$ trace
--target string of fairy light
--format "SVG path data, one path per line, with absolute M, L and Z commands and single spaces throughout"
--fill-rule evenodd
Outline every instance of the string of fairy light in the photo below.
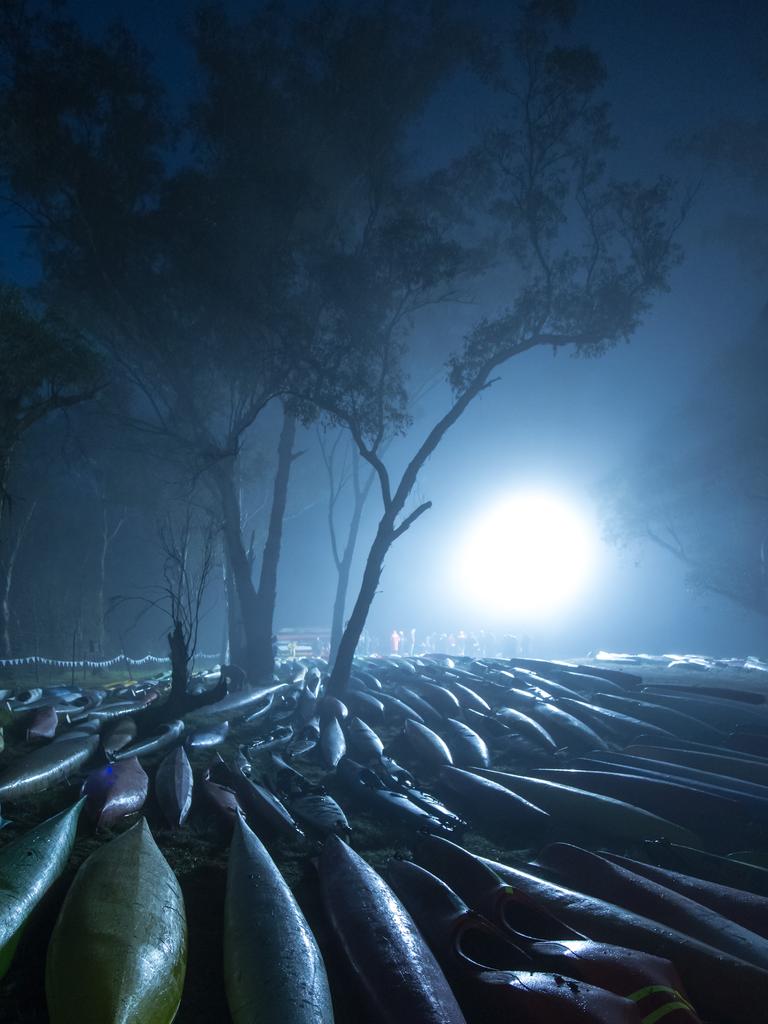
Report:
M 114 667 L 121 664 L 132 666 L 140 666 L 148 664 L 170 664 L 170 657 L 163 657 L 149 654 L 139 658 L 132 658 L 126 655 L 119 655 L 110 659 L 102 660 L 84 659 L 76 660 L 56 659 L 35 655 L 25 657 L 0 659 L 0 667 L 23 666 L 31 665 L 44 666 L 51 666 L 64 668 L 101 669 Z M 195 653 L 194 660 L 205 660 L 220 661 L 220 654 Z

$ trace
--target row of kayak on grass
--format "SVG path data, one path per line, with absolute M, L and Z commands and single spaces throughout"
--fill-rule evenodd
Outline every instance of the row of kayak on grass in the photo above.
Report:
M 730 672 L 740 672 L 753 673 L 768 672 L 768 662 L 754 656 L 718 658 L 694 654 L 674 654 L 652 655 L 641 653 L 618 653 L 599 650 L 592 656 L 599 662 L 617 665 L 644 666 L 655 666 L 664 668 L 683 669 L 694 671 L 704 671 L 724 669 Z
M 328 781 L 352 805 L 394 823 L 458 833 L 467 823 L 516 849 L 571 828 L 625 841 L 661 837 L 692 845 L 702 839 L 722 848 L 742 848 L 761 843 L 768 825 L 768 773 L 761 757 L 768 725 L 768 710 L 760 694 L 700 687 L 693 693 L 669 686 L 640 689 L 636 678 L 620 672 L 597 676 L 558 665 L 523 664 L 462 667 L 395 659 L 376 663 L 377 677 L 360 665 L 344 702 L 324 695 L 318 667 L 288 666 L 288 680 L 263 690 L 236 692 L 197 713 L 194 725 L 175 719 L 137 738 L 142 713 L 162 699 L 156 685 L 137 695 L 114 694 L 70 722 L 60 719 L 47 743 L 32 728 L 42 715 L 57 708 L 40 697 L 13 707 L 13 721 L 26 730 L 29 746 L 0 772 L 0 800 L 14 802 L 52 787 L 100 758 L 102 765 L 90 771 L 84 784 L 88 813 L 104 828 L 143 808 L 149 781 L 140 760 L 160 760 L 154 792 L 168 826 L 182 825 L 192 803 L 193 772 L 186 752 L 198 757 L 236 737 L 241 747 L 228 766 L 218 757 L 197 784 L 214 809 L 231 823 L 239 801 L 256 823 L 292 832 L 346 831 L 344 811 L 325 791 Z M 331 774 L 319 783 L 307 780 L 295 766 L 300 760 Z
M 314 1024 L 333 1021 L 334 981 L 354 985 L 365 1020 L 435 1024 L 505 1020 L 533 1024 L 544 1020 L 573 1024 L 635 1024 L 667 1018 L 673 1024 L 694 1024 L 699 1020 L 737 1024 L 760 1019 L 768 992 L 768 897 L 563 843 L 546 846 L 533 864 L 491 862 L 440 836 L 423 835 L 415 844 L 413 860 L 392 859 L 384 878 L 335 834 L 326 839 L 318 860 L 318 882 L 333 961 L 330 981 L 314 933 L 265 846 L 239 815 L 231 840 L 224 911 L 223 976 L 231 1018 L 238 1024 L 272 1021 Z M 66 895 L 48 944 L 44 983 L 52 1024 L 88 1021 L 169 1024 L 179 1010 L 188 956 L 184 901 L 176 878 L 143 820 L 103 845 L 81 865 Z M 0 923 L 0 970 L 7 971 L 24 922 L 68 861 L 82 801 L 0 849 L 0 877 L 3 881 Z
M 344 702 L 324 695 L 322 663 L 286 664 L 276 686 L 231 694 L 193 717 L 141 735 L 141 711 L 163 699 L 163 680 L 144 691 L 80 696 L 89 702 L 67 721 L 73 691 L 12 697 L 7 712 L 19 729 L 49 706 L 59 719 L 52 739 L 15 757 L 0 775 L 0 797 L 15 806 L 101 759 L 82 786 L 88 815 L 101 828 L 116 825 L 143 809 L 150 781 L 139 760 L 158 761 L 153 795 L 166 825 L 180 828 L 189 813 L 194 788 L 232 837 L 225 918 L 225 981 L 233 1020 L 332 1020 L 327 987 L 309 987 L 293 962 L 289 948 L 311 949 L 312 978 L 326 978 L 310 930 L 260 839 L 325 840 L 319 860 L 323 906 L 339 952 L 372 1007 L 373 1020 L 481 1021 L 506 1011 L 517 1020 L 606 1021 L 696 1021 L 689 998 L 708 1022 L 758 1019 L 767 991 L 765 870 L 759 866 L 712 853 L 750 847 L 742 856 L 759 862 L 768 818 L 768 763 L 760 754 L 768 722 L 768 708 L 759 692 L 649 687 L 626 673 L 539 662 L 474 662 L 437 659 L 382 659 L 358 663 Z M 46 978 L 51 1020 L 172 1020 L 180 997 L 185 945 L 183 905 L 175 878 L 143 823 L 100 847 L 77 874 L 50 942 Z M 80 805 L 38 828 L 57 831 L 58 843 L 33 841 L 36 830 L 0 849 L 0 859 L 20 844 L 16 863 L 40 867 L 40 876 L 9 895 L 1 963 L 6 969 L 23 920 L 67 860 Z M 75 1000 L 77 970 L 67 958 L 77 936 L 103 935 L 101 902 L 118 921 L 101 956 L 77 953 L 103 977 L 119 974 L 118 991 L 96 985 L 100 1009 L 88 1018 L 66 1009 L 68 984 Z M 381 877 L 344 843 L 359 812 L 391 829 L 415 851 L 415 862 L 393 862 L 387 876 L 408 914 Z M 468 825 L 505 849 L 504 866 L 483 864 L 451 840 L 461 840 Z M 240 748 L 227 764 L 218 757 L 196 781 L 191 767 L 216 746 L 230 752 L 235 740 Z M 155 892 L 165 893 L 162 924 L 144 912 Z M 562 839 L 614 848 L 614 854 L 599 856 Z M 649 965 L 655 951 L 676 964 L 686 991 L 669 963 Z M 150 991 L 158 971 L 163 977 L 157 1009 Z M 405 962 L 430 965 L 404 981 Z M 615 855 L 640 843 L 641 861 Z M 398 953 L 387 967 L 373 945 Z M 5 878 L 15 875 L 0 864 L 0 902 Z M 519 851 L 540 851 L 532 866 Z M 123 970 L 135 953 L 137 972 Z M 404 1003 L 391 994 L 402 985 Z

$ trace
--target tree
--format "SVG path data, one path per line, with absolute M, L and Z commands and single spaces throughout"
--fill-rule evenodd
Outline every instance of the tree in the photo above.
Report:
M 277 590 L 277 576 L 282 540 L 282 534 L 287 504 L 289 478 L 292 464 L 300 454 L 294 451 L 297 421 L 294 411 L 287 405 L 283 406 L 283 423 L 278 442 L 277 459 L 269 521 L 261 563 L 257 592 L 256 627 L 260 632 L 260 640 L 258 648 L 258 661 L 255 667 L 258 678 L 268 677 L 272 672 L 274 663 L 273 642 L 273 621 Z
M 768 373 L 768 309 L 747 342 L 726 348 L 696 384 L 691 397 L 646 438 L 636 455 L 600 485 L 606 536 L 620 547 L 641 550 L 648 542 L 668 552 L 684 567 L 686 583 L 696 594 L 713 593 L 761 616 L 768 616 L 768 423 L 763 385 Z
M 673 237 L 686 209 L 672 210 L 673 184 L 663 179 L 651 184 L 610 181 L 605 162 L 614 142 L 599 91 L 606 75 L 598 56 L 587 47 L 567 47 L 556 39 L 561 5 L 530 3 L 514 33 L 511 65 L 501 57 L 488 67 L 487 78 L 508 104 L 507 119 L 448 175 L 437 176 L 415 188 L 392 189 L 371 208 L 362 247 L 357 244 L 349 293 L 337 292 L 306 361 L 314 374 L 309 392 L 331 420 L 349 429 L 361 455 L 377 473 L 382 513 L 366 561 L 360 588 L 333 666 L 330 688 L 337 695 L 344 693 L 355 651 L 391 545 L 431 507 L 429 500 L 406 509 L 422 468 L 457 420 L 495 379 L 493 375 L 508 361 L 538 347 L 570 348 L 581 356 L 597 356 L 633 334 L 655 294 L 666 287 L 668 275 L 680 255 Z M 447 359 L 447 379 L 452 395 L 446 411 L 426 433 L 402 472 L 394 476 L 381 457 L 382 445 L 391 432 L 407 433 L 410 424 L 407 382 L 405 329 L 416 310 L 445 296 L 446 285 L 462 271 L 461 253 L 436 201 L 448 179 L 478 182 L 490 201 L 484 211 L 499 234 L 509 273 L 505 308 L 486 315 Z
M 740 343 L 729 342 L 696 382 L 689 397 L 656 430 L 644 438 L 636 455 L 600 484 L 606 536 L 619 546 L 640 551 L 649 543 L 665 550 L 684 568 L 686 584 L 697 594 L 714 594 L 761 616 L 768 615 L 768 428 L 764 384 L 768 370 L 768 306 L 764 308 L 750 336 Z M 758 275 L 764 272 L 768 237 L 768 216 L 765 205 L 768 192 L 768 120 L 735 116 L 699 131 L 679 146 L 681 155 L 694 160 L 716 180 L 721 176 L 728 186 L 728 201 L 718 220 L 707 225 L 720 245 L 734 246 Z M 744 195 L 733 188 L 736 180 L 747 185 Z
M 322 460 L 326 471 L 328 486 L 327 518 L 333 562 L 336 570 L 336 582 L 331 621 L 330 646 L 330 659 L 334 660 L 344 630 L 346 602 L 353 560 L 365 505 L 376 476 L 370 468 L 363 482 L 360 478 L 361 461 L 358 449 L 343 430 L 336 430 L 329 445 L 323 431 L 317 431 Z M 338 524 L 339 507 L 345 494 L 351 501 L 351 509 L 344 542 L 340 543 L 340 530 Z
M 250 427 L 275 394 L 270 304 L 284 295 L 286 237 L 264 177 L 251 179 L 244 150 L 231 155 L 219 129 L 226 113 L 215 106 L 227 62 L 217 65 L 216 28 L 202 16 L 195 41 L 201 65 L 210 71 L 205 103 L 196 112 L 196 133 L 186 140 L 197 158 L 171 173 L 168 162 L 177 125 L 171 124 L 144 55 L 126 32 L 115 28 L 102 44 L 87 40 L 73 23 L 54 16 L 19 16 L 5 39 L 6 86 L 0 105 L 0 125 L 7 145 L 2 158 L 11 202 L 31 220 L 30 235 L 44 267 L 44 290 L 79 328 L 99 343 L 133 393 L 132 407 L 120 419 L 145 437 L 148 450 L 186 466 L 189 477 L 204 478 L 215 491 L 243 617 L 252 674 L 259 671 L 259 644 L 271 651 L 269 631 L 257 627 L 258 599 L 242 539 L 238 483 L 240 450 Z M 260 106 L 250 109 L 249 132 L 287 117 L 276 88 L 266 90 Z M 293 205 L 307 203 L 306 190 L 299 189 Z M 253 231 L 271 218 L 273 231 Z M 244 161 L 236 171 L 241 188 L 234 188 L 235 160 Z M 258 210 L 246 201 L 262 196 Z M 221 104 L 233 97 L 224 90 Z M 289 223 L 294 210 L 283 211 Z
M 0 568 L 2 575 L 0 588 L 0 657 L 10 654 L 10 597 L 13 574 L 21 542 L 34 507 L 31 503 L 14 528 L 5 512 L 13 506 L 8 487 L 13 457 L 23 436 L 38 423 L 60 410 L 71 407 L 92 398 L 102 385 L 102 364 L 93 351 L 76 335 L 50 313 L 35 313 L 25 302 L 20 291 L 11 285 L 0 285 L 0 551 Z
M 7 486 L 13 454 L 23 435 L 39 421 L 59 410 L 70 407 L 92 398 L 103 384 L 101 363 L 92 349 L 52 314 L 37 314 L 28 307 L 18 289 L 10 285 L 0 285 L 0 527 L 3 511 L 10 501 Z
M 163 715 L 169 719 L 182 716 L 191 709 L 188 692 L 189 674 L 196 651 L 204 596 L 214 564 L 214 530 L 210 522 L 201 530 L 196 562 L 192 544 L 193 524 L 188 509 L 180 526 L 176 529 L 169 515 L 161 528 L 160 537 L 165 556 L 163 596 L 172 627 L 168 637 L 172 670 L 170 697 L 163 707 Z
M 136 392 L 131 425 L 187 463 L 190 474 L 207 483 L 215 495 L 245 636 L 249 675 L 258 676 L 270 661 L 274 565 L 262 567 L 263 594 L 256 588 L 242 528 L 239 479 L 242 448 L 257 416 L 286 386 L 295 365 L 295 348 L 314 326 L 337 235 L 362 214 L 361 190 L 372 204 L 390 174 L 389 143 L 420 110 L 455 59 L 446 31 L 433 30 L 429 18 L 376 9 L 366 13 L 333 11 L 324 6 L 300 18 L 281 16 L 273 9 L 233 25 L 218 8 L 204 9 L 190 34 L 201 77 L 200 97 L 183 124 L 170 125 L 160 88 L 136 44 L 125 31 L 114 30 L 102 44 L 85 39 L 73 24 L 56 17 L 18 16 L 25 6 L 16 2 L 4 49 L 5 86 L 0 97 L 0 130 L 8 143 L 2 157 L 11 200 L 33 221 L 31 235 L 43 264 L 47 292 L 54 295 L 75 322 L 104 346 Z M 280 545 L 274 529 L 265 552 L 274 560 Z M 378 179 L 362 175 L 376 153 Z M 173 136 L 180 134 L 185 146 L 169 158 Z
M 141 616 L 147 609 L 158 608 L 167 615 L 171 626 L 167 636 L 171 665 L 171 684 L 168 697 L 143 714 L 140 725 L 142 734 L 151 734 L 158 726 L 223 698 L 228 693 L 227 680 L 233 674 L 230 667 L 222 667 L 220 680 L 216 687 L 199 693 L 189 693 L 190 674 L 196 654 L 206 591 L 215 565 L 215 525 L 209 520 L 198 520 L 187 505 L 176 518 L 169 512 L 158 528 L 160 546 L 164 556 L 163 583 L 155 589 L 158 594 L 156 598 L 137 598 L 142 604 Z M 119 596 L 114 602 L 121 603 L 127 599 Z
M 0 564 L 0 657 L 9 658 L 12 652 L 11 629 L 12 614 L 11 597 L 15 571 L 22 544 L 35 511 L 37 502 L 33 500 L 27 505 L 24 515 L 16 524 L 15 530 L 2 544 L 3 549 Z
M 755 272 L 762 275 L 766 271 L 768 223 L 768 117 L 748 119 L 737 115 L 696 133 L 679 147 L 683 156 L 695 158 L 714 179 L 724 180 L 728 190 L 728 199 L 717 223 L 709 225 L 719 241 L 735 247 Z M 739 192 L 733 183 L 741 183 L 746 186 L 746 202 L 739 202 Z M 768 74 L 763 74 L 758 94 L 765 96 Z

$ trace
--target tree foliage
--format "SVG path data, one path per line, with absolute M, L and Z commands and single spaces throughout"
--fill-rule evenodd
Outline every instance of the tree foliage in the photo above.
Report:
M 1 167 L 12 203 L 32 220 L 29 229 L 44 270 L 43 292 L 110 355 L 114 372 L 132 389 L 131 410 L 123 419 L 210 487 L 216 500 L 249 645 L 271 648 L 271 606 L 256 593 L 242 527 L 239 480 L 241 449 L 256 418 L 279 393 L 291 394 L 296 352 L 330 308 L 329 294 L 341 290 L 357 303 L 356 315 L 377 319 L 390 297 L 385 288 L 417 274 L 435 281 L 443 271 L 423 258 L 422 226 L 408 219 L 416 203 L 392 202 L 393 160 L 409 123 L 455 58 L 442 27 L 419 15 L 397 15 L 383 8 L 359 13 L 318 9 L 298 18 L 271 11 L 231 22 L 217 6 L 199 12 L 190 37 L 200 76 L 200 90 L 186 115 L 173 123 L 147 59 L 127 33 L 116 28 L 102 43 L 87 39 L 75 24 L 57 15 L 19 18 L 2 51 L 6 85 L 0 97 L 0 129 L 6 142 Z M 387 216 L 364 254 L 356 250 L 371 203 L 386 202 Z M 347 350 L 346 371 L 367 374 L 378 350 L 357 345 Z M 389 375 L 390 396 L 385 412 L 391 419 L 401 390 Z M 279 544 L 264 548 L 277 558 Z M 261 578 L 274 580 L 274 565 Z
M 764 114 L 750 117 L 734 115 L 699 130 L 677 145 L 681 156 L 695 159 L 712 181 L 725 183 L 728 199 L 720 206 L 717 221 L 709 225 L 709 235 L 735 248 L 756 274 L 763 274 L 768 266 L 768 204 L 768 118 Z M 764 69 L 759 81 L 755 82 L 755 94 L 765 111 L 768 94 L 768 70 Z
M 540 346 L 569 347 L 578 354 L 596 356 L 632 335 L 681 254 L 674 237 L 686 211 L 686 201 L 675 205 L 673 184 L 664 178 L 652 183 L 616 181 L 608 174 L 608 157 L 614 145 L 607 109 L 599 94 L 606 74 L 597 55 L 586 46 L 567 46 L 558 38 L 559 27 L 569 16 L 567 5 L 529 4 L 509 37 L 483 65 L 488 82 L 504 99 L 505 117 L 451 167 L 419 183 L 419 211 L 408 218 L 417 235 L 416 260 L 407 260 L 399 272 L 406 276 L 386 281 L 386 302 L 364 306 L 376 316 L 360 315 L 356 302 L 337 289 L 316 333 L 307 360 L 310 398 L 334 421 L 348 427 L 362 455 L 376 471 L 380 487 L 381 515 L 356 602 L 335 661 L 332 686 L 343 691 L 355 648 L 377 588 L 388 549 L 432 504 L 425 500 L 410 511 L 405 510 L 423 466 L 470 404 L 494 381 L 493 374 L 510 359 Z M 414 347 L 413 314 L 427 304 L 448 299 L 461 276 L 479 270 L 477 252 L 457 237 L 455 206 L 469 201 L 475 218 L 492 224 L 497 243 L 496 256 L 507 272 L 503 305 L 488 311 L 446 360 L 446 380 L 451 392 L 446 412 L 426 431 L 400 476 L 393 476 L 381 455 L 387 437 L 410 426 L 407 355 Z M 390 235 L 387 207 L 371 205 L 361 251 Z M 358 260 L 357 266 L 374 288 L 382 261 L 378 254 L 369 265 Z M 368 295 L 368 288 L 357 279 L 353 295 Z M 423 266 L 441 268 L 437 279 L 419 269 Z M 408 190 L 390 193 L 393 209 Z M 455 208 L 442 201 L 447 189 Z M 367 372 L 355 360 L 362 353 Z M 398 241 L 395 252 L 410 251 Z
M 768 614 L 768 419 L 766 415 L 765 382 L 768 377 L 768 314 L 765 309 L 747 340 L 725 345 L 722 354 L 708 365 L 689 395 L 658 429 L 644 439 L 637 453 L 602 484 L 606 534 L 617 545 L 640 550 L 649 542 L 666 551 L 681 564 L 689 588 L 700 595 L 715 594 L 760 615 Z M 764 270 L 768 227 L 765 200 L 768 196 L 768 121 L 764 118 L 731 117 L 698 131 L 679 145 L 680 154 L 704 167 L 715 181 L 721 177 L 729 184 L 726 212 L 706 226 L 719 242 L 735 246 L 757 274 Z M 743 192 L 733 186 L 736 181 L 747 187 Z
M 284 432 L 260 587 L 255 586 L 241 498 L 241 465 L 255 421 L 273 400 L 287 402 L 286 425 L 297 416 L 347 430 L 377 482 L 382 508 L 359 593 L 335 663 L 334 686 L 342 688 L 390 547 L 431 505 L 409 505 L 422 467 L 507 360 L 543 345 L 595 356 L 632 335 L 681 254 L 673 238 L 685 208 L 675 208 L 672 182 L 616 182 L 609 171 L 614 140 L 602 92 L 606 69 L 591 48 L 568 41 L 573 5 L 567 0 L 529 2 L 511 26 L 489 41 L 451 5 L 318 6 L 298 13 L 272 6 L 244 17 L 229 17 L 219 5 L 200 9 L 188 37 L 198 74 L 197 92 L 181 114 L 166 103 L 158 77 L 130 34 L 117 28 L 95 41 L 65 16 L 14 0 L 0 14 L 0 169 L 8 200 L 21 213 L 43 271 L 42 296 L 109 359 L 113 377 L 129 397 L 121 419 L 149 442 L 146 453 L 174 460 L 207 495 L 220 524 L 253 669 L 263 664 L 253 651 L 271 649 L 271 617 L 293 434 Z M 451 159 L 416 152 L 421 118 L 442 90 L 455 88 L 460 73 L 500 117 L 482 136 L 457 140 Z M 402 473 L 391 468 L 388 445 L 394 435 L 412 437 L 420 358 L 438 348 L 446 410 L 414 443 Z M 473 294 L 480 313 L 460 344 L 433 339 L 435 308 Z M 484 272 L 504 275 L 503 295 L 488 299 Z
M 656 430 L 645 438 L 639 451 L 601 485 L 607 538 L 617 545 L 638 550 L 650 542 L 671 554 L 682 565 L 688 586 L 695 592 L 716 594 L 760 615 L 768 615 L 768 421 L 763 385 L 768 373 L 768 317 L 765 313 L 747 342 L 727 348 L 699 379 L 689 398 Z
M 37 313 L 29 307 L 18 288 L 8 285 L 0 285 L 0 462 L 5 470 L 0 482 L 3 493 L 12 452 L 22 435 L 36 423 L 56 410 L 71 406 L 94 396 L 101 381 L 102 364 L 97 356 L 70 327 L 50 313 Z

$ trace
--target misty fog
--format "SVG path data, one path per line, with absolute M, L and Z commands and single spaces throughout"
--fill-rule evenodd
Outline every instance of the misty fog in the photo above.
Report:
M 697 535 L 685 551 L 716 556 L 720 578 L 730 557 L 734 575 L 762 571 L 765 487 L 764 378 L 747 371 L 735 385 L 725 379 L 730 352 L 743 345 L 766 346 L 764 259 L 768 18 L 758 4 L 643 4 L 632 9 L 587 2 L 561 36 L 565 45 L 588 43 L 605 63 L 606 77 L 596 96 L 608 105 L 618 147 L 607 156 L 612 174 L 636 180 L 663 176 L 675 182 L 673 204 L 693 197 L 674 239 L 684 256 L 623 340 L 595 359 L 543 346 L 514 358 L 461 416 L 425 464 L 404 512 L 427 500 L 433 505 L 389 550 L 365 630 L 383 650 L 393 629 L 448 636 L 459 631 L 528 634 L 535 654 L 562 658 L 599 650 L 691 650 L 713 655 L 764 654 L 765 590 L 743 602 L 712 586 L 712 575 L 651 540 L 638 503 L 617 513 L 609 495 L 638 488 L 660 514 Z M 5 517 L 5 564 L 14 563 L 7 595 L 10 645 L 4 656 L 165 653 L 166 615 L 150 605 L 161 597 L 164 557 L 157 524 L 185 506 L 205 509 L 198 468 L 183 465 L 111 415 L 143 400 L 125 377 L 88 401 L 39 422 L 16 446 L 8 490 L 13 515 Z M 473 602 L 456 569 L 472 523 L 484 509 L 520 491 L 543 491 L 573 505 L 597 537 L 584 583 L 566 606 L 528 616 Z M 278 572 L 273 630 L 329 630 L 336 578 L 328 532 L 328 479 L 319 444 L 333 445 L 338 428 L 311 417 L 297 427 Z M 442 367 L 482 317 L 497 316 L 509 302 L 504 259 L 495 255 L 457 280 L 452 296 L 416 312 L 405 334 L 404 368 L 415 388 L 425 387 L 409 410 L 413 425 L 387 443 L 386 463 L 400 469 L 452 399 Z M 503 112 L 505 102 L 471 66 L 449 68 L 410 118 L 403 152 L 415 175 L 441 169 L 460 159 Z M 183 31 L 193 21 L 186 5 L 71 3 L 68 8 L 84 36 L 96 40 L 118 18 L 149 52 L 150 66 L 175 114 L 201 98 L 204 84 Z M 275 400 L 242 436 L 240 480 L 244 539 L 258 566 L 269 517 L 280 416 Z M 37 238 L 22 214 L 22 171 L 5 161 L 10 193 L 3 214 L 2 278 L 45 295 L 46 281 Z M 198 649 L 219 655 L 227 644 L 223 551 L 217 541 L 216 565 L 208 583 Z M 354 599 L 382 507 L 375 480 L 365 503 L 344 618 Z M 99 345 L 99 324 L 55 287 L 47 291 L 58 314 Z M 501 227 L 483 206 L 482 184 L 457 235 L 468 243 Z M 502 5 L 482 3 L 470 9 L 480 30 L 501 21 Z M 745 459 L 738 478 L 715 494 L 705 480 L 725 477 L 734 460 L 734 444 Z M 169 175 L 196 156 L 184 140 L 166 167 Z M 680 477 L 698 473 L 699 488 L 652 474 L 661 463 Z M 727 552 L 729 529 L 752 538 L 738 554 Z M 224 6 L 235 23 L 259 7 L 232 2 Z M 341 530 L 350 514 L 348 485 L 335 508 Z M 351 441 L 345 435 L 336 450 L 351 465 Z M 298 18 L 310 9 L 305 3 L 288 6 Z

